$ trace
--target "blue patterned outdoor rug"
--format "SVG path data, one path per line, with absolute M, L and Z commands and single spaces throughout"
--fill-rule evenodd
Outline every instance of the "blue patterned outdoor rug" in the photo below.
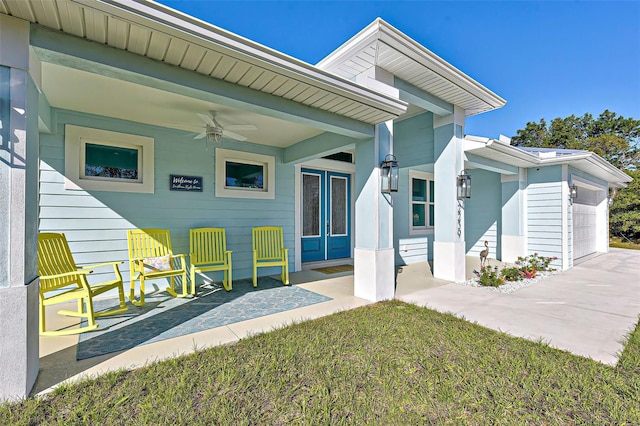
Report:
M 97 318 L 99 328 L 95 331 L 80 334 L 77 351 L 77 359 L 79 360 L 125 350 L 138 346 L 272 314 L 331 300 L 330 298 L 296 286 L 285 286 L 279 281 L 269 277 L 260 278 L 257 289 L 253 287 L 250 279 L 234 281 L 232 290 L 228 292 L 218 285 L 198 289 L 199 296 L 195 298 L 173 298 L 163 291 L 147 296 L 144 307 L 137 307 L 128 303 L 129 310 L 123 314 Z M 97 312 L 118 306 L 117 299 L 96 301 L 95 306 Z

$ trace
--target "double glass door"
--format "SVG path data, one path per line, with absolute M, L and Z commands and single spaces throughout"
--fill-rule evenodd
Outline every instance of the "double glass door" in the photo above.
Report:
M 351 256 L 351 237 L 350 233 L 351 223 L 350 175 L 341 173 L 309 169 L 302 169 L 302 262 L 308 262 L 342 258 L 347 258 Z

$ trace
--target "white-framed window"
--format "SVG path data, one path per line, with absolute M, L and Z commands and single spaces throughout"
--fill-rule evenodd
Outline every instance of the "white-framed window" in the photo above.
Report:
M 216 177 L 216 197 L 271 199 L 275 199 L 275 160 L 273 156 L 216 148 L 216 169 L 215 173 Z
M 434 213 L 435 207 L 435 186 L 433 174 L 419 171 L 410 170 L 409 175 L 410 184 L 409 203 L 409 212 L 410 216 L 409 221 L 411 234 L 418 234 L 425 233 L 433 229 L 435 221 Z
M 150 193 L 154 192 L 154 138 L 70 125 L 65 125 L 65 188 L 75 190 L 97 190 L 104 191 Z

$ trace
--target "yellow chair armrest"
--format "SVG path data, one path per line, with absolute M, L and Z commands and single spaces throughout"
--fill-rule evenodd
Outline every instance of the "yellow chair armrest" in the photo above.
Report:
M 67 277 L 77 275 L 87 275 L 93 272 L 93 270 L 83 269 L 79 269 L 76 271 L 74 271 L 63 273 L 51 275 L 44 275 L 38 276 L 42 279 L 53 279 Z
M 90 265 L 86 265 L 78 267 L 81 269 L 91 269 L 99 267 L 112 265 L 115 266 L 125 263 L 122 261 L 114 261 L 112 262 L 106 262 Z
M 183 267 L 185 267 L 186 263 L 186 259 L 184 254 L 177 254 L 170 256 L 174 259 L 180 259 L 182 268 Z

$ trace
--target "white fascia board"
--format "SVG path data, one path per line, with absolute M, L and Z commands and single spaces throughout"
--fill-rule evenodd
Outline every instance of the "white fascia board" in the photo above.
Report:
M 498 141 L 491 139 L 486 144 L 486 148 L 508 155 L 512 157 L 525 163 L 527 165 L 520 165 L 520 167 L 530 167 L 538 165 L 540 160 L 537 156 L 527 152 L 518 149 L 510 145 L 507 145 Z M 513 165 L 519 165 L 518 163 Z
M 428 68 L 457 85 L 464 90 L 472 94 L 487 103 L 494 109 L 500 108 L 506 105 L 506 100 L 502 98 L 487 88 L 447 62 L 391 25 L 380 19 L 379 24 L 380 34 L 379 39 L 408 57 Z
M 317 67 L 326 70 L 330 70 L 344 62 L 348 58 L 352 57 L 374 42 L 378 40 L 381 19 L 377 17 L 374 21 L 340 46 L 322 60 L 316 64 Z
M 471 151 L 485 148 L 488 140 L 481 140 L 484 138 L 465 136 L 462 141 L 463 151 Z
M 486 148 L 499 152 L 530 163 L 529 167 L 536 166 L 546 166 L 560 164 L 568 164 L 586 172 L 601 178 L 611 183 L 623 184 L 631 182 L 632 178 L 609 163 L 593 152 L 588 152 L 564 155 L 552 158 L 542 158 L 509 145 L 493 140 L 486 143 Z
M 143 26 L 199 45 L 206 49 L 213 48 L 226 50 L 225 54 L 277 73 L 315 86 L 319 88 L 387 112 L 394 115 L 401 115 L 406 111 L 408 104 L 396 98 L 367 88 L 270 48 L 158 3 L 148 0 L 71 0 L 88 8 L 97 10 Z
M 507 104 L 505 100 L 465 74 L 423 46 L 380 18 L 378 18 L 316 65 L 325 69 L 331 69 L 353 56 L 373 42 L 381 41 L 408 57 L 457 85 L 462 89 L 481 99 L 494 109 L 500 108 Z

